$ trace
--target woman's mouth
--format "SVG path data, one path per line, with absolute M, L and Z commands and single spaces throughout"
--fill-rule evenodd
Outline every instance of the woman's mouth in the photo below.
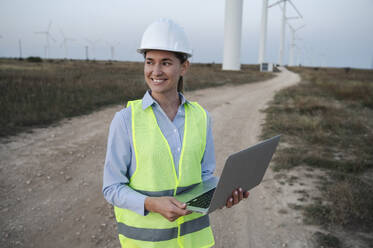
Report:
M 160 84 L 166 81 L 166 79 L 156 79 L 152 78 L 152 81 L 156 84 Z

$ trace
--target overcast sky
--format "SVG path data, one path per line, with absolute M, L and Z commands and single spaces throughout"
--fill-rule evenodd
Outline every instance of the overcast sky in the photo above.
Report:
M 221 63 L 223 54 L 224 20 L 225 0 L 132 0 L 66 0 L 62 1 L 52 0 L 2 0 L 0 4 L 0 57 L 19 57 L 18 40 L 22 41 L 22 57 L 35 56 L 44 57 L 45 36 L 34 32 L 47 31 L 48 23 L 52 21 L 50 33 L 57 42 L 50 42 L 50 58 L 63 58 L 65 53 L 62 44 L 63 38 L 61 29 L 67 38 L 75 39 L 68 42 L 68 58 L 85 59 L 85 47 L 89 45 L 89 56 L 105 60 L 111 57 L 109 44 L 115 45 L 115 60 L 142 61 L 142 57 L 135 52 L 140 43 L 142 33 L 149 24 L 161 17 L 170 18 L 185 28 L 194 52 L 192 62 L 210 62 Z M 305 65 L 343 67 L 372 68 L 373 64 L 373 0 L 292 0 L 304 18 L 300 20 L 288 20 L 296 28 L 305 24 L 306 26 L 297 32 L 298 62 Z M 258 60 L 258 53 L 262 5 L 262 0 L 244 0 L 243 7 L 241 62 L 245 64 L 255 64 Z M 269 8 L 268 19 L 267 61 L 277 63 L 280 43 L 281 13 L 279 6 Z M 290 30 L 286 29 L 286 41 L 285 62 L 287 62 L 290 42 Z M 288 6 L 288 16 L 294 16 L 294 11 Z M 94 52 L 93 47 L 87 40 L 94 41 Z M 268 0 L 272 4 L 278 0 Z

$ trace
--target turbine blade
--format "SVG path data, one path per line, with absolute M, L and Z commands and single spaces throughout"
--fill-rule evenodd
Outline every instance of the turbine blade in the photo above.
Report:
M 284 2 L 284 0 L 280 0 L 268 6 L 268 8 L 270 8 L 283 2 Z
M 307 24 L 303 24 L 303 25 L 299 27 L 296 29 L 294 30 L 297 31 L 300 29 L 304 28 L 306 25 Z
M 299 11 L 292 2 L 293 1 L 289 0 L 287 1 L 290 2 L 290 3 L 298 14 L 300 18 L 304 18 L 303 17 Z

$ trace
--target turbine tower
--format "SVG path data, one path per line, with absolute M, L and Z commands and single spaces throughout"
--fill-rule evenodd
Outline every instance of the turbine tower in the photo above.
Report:
M 22 56 L 22 43 L 21 39 L 18 40 L 19 46 L 19 57 L 21 60 Z
M 306 26 L 304 25 L 303 25 L 295 29 L 289 23 L 288 25 L 291 31 L 291 40 L 290 49 L 289 62 L 289 66 L 294 66 L 294 55 L 296 46 L 295 41 L 297 39 L 296 36 L 296 32 L 302 28 Z
M 61 47 L 63 46 L 64 47 L 65 55 L 64 59 L 67 59 L 68 57 L 68 48 L 67 44 L 69 41 L 73 41 L 75 40 L 71 38 L 67 38 L 64 33 L 62 29 L 60 29 L 60 32 L 63 38 L 63 40 L 60 46 Z
M 107 44 L 110 48 L 111 61 L 114 61 L 115 53 L 115 47 L 119 45 L 120 43 L 121 42 L 117 42 L 112 44 L 108 42 L 107 43 Z
M 46 45 L 44 46 L 45 58 L 47 59 L 49 58 L 50 40 L 51 38 L 54 42 L 56 41 L 50 33 L 50 29 L 52 24 L 52 21 L 50 21 L 48 27 L 46 31 L 35 32 L 35 34 L 40 34 L 45 35 L 46 39 Z
M 267 30 L 268 12 L 268 0 L 263 0 L 262 12 L 261 27 L 261 31 L 259 47 L 259 52 L 258 63 L 261 64 L 265 61 L 266 53 L 266 48 L 267 34 Z
M 91 43 L 92 48 L 92 52 L 93 60 L 96 60 L 95 54 L 96 56 L 95 52 L 96 44 L 100 41 L 98 40 L 94 40 L 94 41 L 87 39 L 86 40 L 90 45 Z
M 286 4 L 287 0 L 285 0 L 283 1 L 282 14 L 281 31 L 280 42 L 279 59 L 278 62 L 279 65 L 283 65 L 284 49 L 285 38 L 285 34 L 286 30 L 285 31 L 286 19 Z
M 261 37 L 259 55 L 259 63 L 264 60 L 265 52 L 266 33 L 267 31 L 267 8 L 270 8 L 276 5 L 279 5 L 281 9 L 282 10 L 282 14 L 281 29 L 279 56 L 278 63 L 279 65 L 283 65 L 284 52 L 285 40 L 285 32 L 286 24 L 287 20 L 292 19 L 297 19 L 302 18 L 302 16 L 291 0 L 280 0 L 268 6 L 268 2 L 267 0 L 263 0 L 262 20 Z M 286 17 L 286 6 L 287 2 L 289 2 L 297 13 L 298 15 L 299 16 L 291 17 Z M 283 3 L 283 7 L 279 4 Z
M 89 58 L 89 47 L 87 46 L 85 46 L 85 51 L 86 59 L 88 62 Z
M 226 0 L 225 9 L 225 14 L 224 37 L 224 46 L 223 61 L 222 70 L 240 70 L 240 58 L 241 42 L 242 22 L 243 0 Z
M 314 58 L 312 54 L 313 54 L 313 51 L 311 47 L 310 47 L 305 44 L 303 46 L 304 53 L 309 63 L 308 66 L 314 66 Z

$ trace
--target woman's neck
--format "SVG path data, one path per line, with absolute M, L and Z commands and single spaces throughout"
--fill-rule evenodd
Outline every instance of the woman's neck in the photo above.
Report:
M 180 104 L 180 98 L 178 93 L 177 91 L 175 92 L 171 92 L 167 94 L 158 94 L 154 92 L 151 93 L 152 97 L 155 99 L 166 114 L 172 122 L 175 117 L 177 112 Z

